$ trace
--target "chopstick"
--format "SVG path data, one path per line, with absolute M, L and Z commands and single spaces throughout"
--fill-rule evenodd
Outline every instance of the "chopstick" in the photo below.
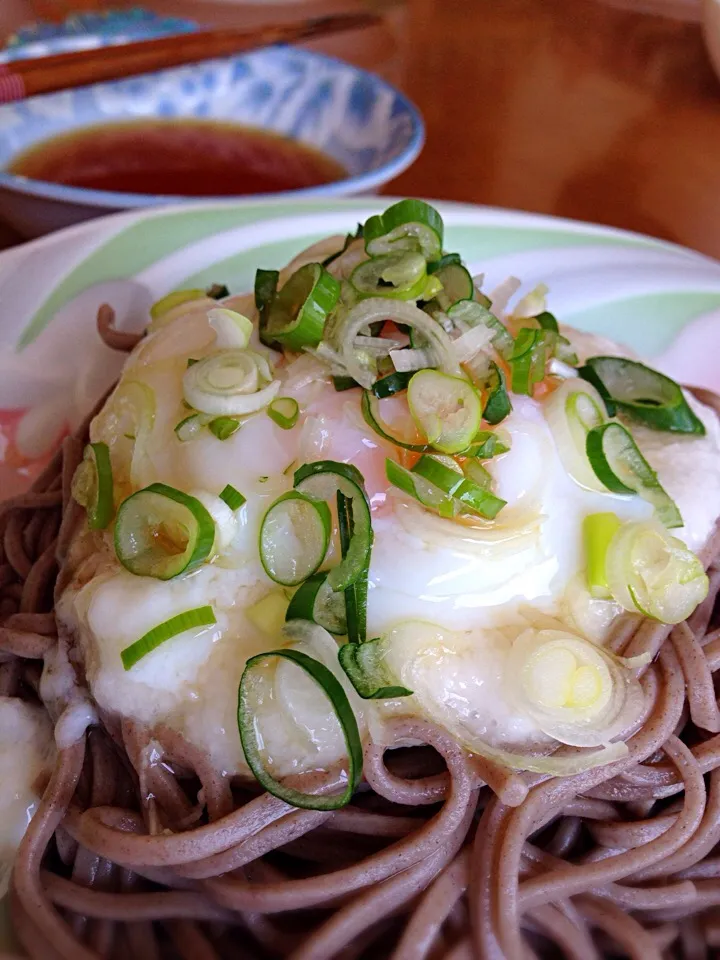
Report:
M 324 16 L 284 25 L 269 25 L 248 30 L 218 29 L 135 42 L 92 50 L 61 54 L 0 64 L 0 104 L 79 86 L 119 79 L 219 57 L 225 57 L 276 44 L 297 43 L 352 29 L 362 29 L 382 22 L 376 14 L 359 12 L 350 14 Z

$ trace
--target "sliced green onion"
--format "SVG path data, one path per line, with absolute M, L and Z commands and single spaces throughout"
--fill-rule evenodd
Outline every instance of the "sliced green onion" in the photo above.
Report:
M 335 592 L 327 583 L 327 572 L 320 572 L 314 574 L 301 584 L 293 596 L 287 609 L 285 620 L 301 619 L 315 622 L 332 634 L 343 635 L 347 632 L 346 607 L 344 592 Z
M 213 625 L 217 623 L 212 606 L 207 605 L 186 611 L 171 618 L 150 630 L 138 640 L 121 651 L 121 657 L 124 669 L 128 671 L 137 663 L 149 653 L 168 640 L 195 628 Z
M 471 457 L 478 459 L 488 459 L 508 452 L 510 448 L 507 444 L 503 442 L 497 434 L 493 432 L 481 430 L 476 434 L 470 447 L 462 452 L 464 456 Z
M 275 582 L 285 586 L 297 585 L 316 572 L 325 558 L 331 534 L 331 517 L 328 505 L 294 490 L 278 498 L 270 507 L 263 518 L 260 530 L 259 552 L 262 565 L 269 577 Z
M 209 421 L 208 415 L 193 413 L 180 420 L 174 427 L 174 431 L 178 439 L 182 442 L 187 442 L 195 438 Z
M 76 470 L 72 480 L 72 494 L 77 503 L 86 508 L 88 527 L 96 530 L 105 529 L 111 521 L 114 513 L 113 478 L 109 449 L 107 444 L 103 442 L 89 443 L 85 448 L 83 460 Z
M 211 551 L 215 537 L 215 523 L 211 515 L 198 499 L 163 483 L 155 483 L 130 496 L 122 503 L 118 511 L 114 534 L 115 550 L 120 563 L 133 574 L 167 580 L 194 569 L 206 560 Z
M 184 398 L 192 408 L 203 413 L 215 415 L 238 416 L 256 412 L 267 406 L 275 397 L 280 387 L 280 381 L 265 382 L 265 375 L 270 371 L 264 358 L 250 350 L 228 349 L 202 359 L 184 372 L 183 383 Z
M 603 397 L 610 416 L 614 416 L 617 409 L 650 428 L 663 431 L 702 435 L 706 432 L 702 422 L 691 409 L 679 385 L 668 377 L 638 362 L 624 358 L 600 356 L 588 359 L 585 366 L 578 371 L 579 375 L 593 384 Z
M 514 352 L 510 358 L 512 391 L 517 394 L 532 395 L 533 387 L 544 379 L 546 370 L 546 364 L 548 357 L 546 332 L 540 329 L 523 328 L 517 333 Z
M 230 296 L 230 291 L 226 285 L 214 283 L 212 284 L 206 289 L 205 294 L 210 299 L 220 300 Z
M 279 271 L 258 269 L 255 276 L 254 289 L 255 304 L 259 315 L 259 331 L 261 342 L 267 346 L 274 346 L 275 344 L 271 336 L 267 335 L 267 328 L 270 306 L 276 296 L 279 279 Z
M 169 312 L 176 307 L 193 300 L 204 299 L 206 295 L 204 290 L 200 289 L 187 289 L 183 290 L 174 291 L 161 298 L 150 307 L 150 315 L 153 321 L 158 321 L 161 317 Z
M 475 483 L 482 489 L 487 490 L 491 490 L 493 480 L 492 476 L 486 468 L 475 459 L 468 459 L 462 465 L 462 470 L 463 474 Z
M 436 209 L 421 200 L 405 199 L 393 205 L 381 214 L 369 218 L 364 225 L 363 233 L 365 238 L 366 251 L 372 256 L 398 251 L 410 251 L 420 253 L 425 260 L 437 260 L 441 255 L 444 233 L 444 226 L 442 218 Z
M 349 803 L 362 775 L 363 755 L 362 744 L 357 723 L 346 694 L 338 680 L 325 665 L 299 651 L 290 649 L 280 649 L 258 655 L 248 660 L 240 682 L 238 696 L 238 726 L 245 759 L 257 780 L 266 791 L 295 807 L 307 809 L 328 810 L 339 809 Z M 272 657 L 284 658 L 304 670 L 318 685 L 328 699 L 341 727 L 348 752 L 347 786 L 342 794 L 329 796 L 306 794 L 280 783 L 268 771 L 262 753 L 261 738 L 256 719 L 256 705 L 263 678 L 256 675 L 257 669 Z
M 288 430 L 295 426 L 299 417 L 299 406 L 297 402 L 294 398 L 284 397 L 274 399 L 267 408 L 268 415 L 275 423 L 282 428 Z
M 543 403 L 544 412 L 552 433 L 559 456 L 566 471 L 575 482 L 589 489 L 596 490 L 604 489 L 588 459 L 587 452 L 587 436 L 589 431 L 605 422 L 605 417 L 602 400 L 598 392 L 588 383 L 575 376 L 563 382 Z
M 421 370 L 414 375 L 408 385 L 408 402 L 411 413 L 419 428 L 433 447 L 447 454 L 459 453 L 467 448 L 478 431 L 482 417 L 482 404 L 478 394 L 469 381 L 433 370 Z
M 246 498 L 235 488 L 228 483 L 223 489 L 219 495 L 220 499 L 224 501 L 231 510 L 236 511 L 246 502 Z
M 309 263 L 298 269 L 288 280 L 270 303 L 265 328 L 266 336 L 292 350 L 301 350 L 304 346 L 316 347 L 323 337 L 325 321 L 337 304 L 340 294 L 340 284 L 320 263 Z
M 353 271 L 350 278 L 353 287 L 363 298 L 378 297 L 403 300 L 416 300 L 426 295 L 428 283 L 425 260 L 420 254 L 408 253 L 390 253 L 361 262 Z
M 222 441 L 226 440 L 236 432 L 240 428 L 240 424 L 238 420 L 234 418 L 226 416 L 221 416 L 211 420 L 208 425 L 209 429 L 216 438 Z
M 373 538 L 369 500 L 366 493 L 362 474 L 353 465 L 327 460 L 302 465 L 294 474 L 294 485 L 297 490 L 319 501 L 335 500 L 338 491 L 351 500 L 351 542 L 340 564 L 329 570 L 328 584 L 335 591 L 344 590 L 359 579 L 369 564 Z
M 362 569 L 351 585 L 344 588 L 346 631 L 350 643 L 361 643 L 366 639 L 367 625 L 368 577 L 369 573 L 370 552 L 368 552 Z M 346 560 L 353 546 L 353 539 L 355 535 L 353 507 L 351 499 L 338 490 L 336 496 L 338 519 L 338 529 L 343 562 Z
M 380 408 L 380 401 L 369 391 L 363 391 L 361 402 L 361 411 L 366 422 L 379 436 L 399 447 L 416 452 L 425 452 L 428 448 L 428 443 L 409 443 L 392 431 L 391 427 L 383 420 Z
M 500 423 L 512 412 L 512 405 L 508 395 L 504 373 L 496 363 L 491 360 L 490 371 L 485 383 L 488 393 L 483 412 L 483 419 L 493 425 Z
M 361 385 L 350 376 L 333 376 L 332 378 L 334 389 L 338 392 L 344 392 L 359 386 Z
M 226 308 L 214 308 L 208 311 L 208 319 L 211 325 L 216 332 L 216 345 L 219 349 L 234 348 L 244 349 L 248 346 L 253 329 L 253 324 L 247 317 L 233 310 Z
M 598 479 L 613 493 L 626 494 L 636 493 L 654 506 L 657 517 L 665 527 L 682 527 L 683 521 L 677 506 L 661 485 L 655 472 L 642 455 L 629 431 L 616 421 L 592 428 L 587 435 L 587 456 Z
M 130 461 L 129 481 L 133 487 L 142 486 L 147 472 L 149 443 L 154 427 L 157 403 L 155 393 L 147 384 L 141 381 L 122 378 L 98 416 L 96 423 L 103 434 L 117 437 L 121 436 L 131 438 L 132 447 L 122 444 L 121 455 L 116 464 L 116 470 L 123 467 L 126 460 Z M 127 477 L 122 475 L 114 478 L 122 483 Z
M 432 274 L 437 277 L 442 284 L 442 290 L 436 294 L 435 300 L 443 311 L 447 311 L 454 304 L 459 301 L 474 299 L 474 285 L 472 277 L 466 267 L 459 263 L 451 263 L 438 269 Z
M 422 335 L 427 344 L 428 362 L 424 365 L 435 367 L 451 375 L 461 375 L 461 369 L 457 361 L 452 340 L 436 321 L 413 303 L 376 297 L 361 301 L 348 312 L 336 311 L 328 325 L 329 344 L 324 341 L 321 347 L 326 347 L 331 351 L 334 361 L 344 366 L 346 374 L 351 376 L 366 389 L 371 389 L 377 378 L 376 364 L 368 364 L 367 359 L 356 347 L 356 338 L 375 322 L 390 320 Z M 391 357 L 396 366 L 398 358 L 408 350 L 391 352 Z
M 413 375 L 411 372 L 394 372 L 375 382 L 372 387 L 372 394 L 379 399 L 384 399 L 394 395 L 406 389 Z
M 614 513 L 606 512 L 585 516 L 583 523 L 583 537 L 587 569 L 586 573 L 589 592 L 594 598 L 607 599 L 612 596 L 608 583 L 606 573 L 606 557 L 610 542 L 621 525 L 620 521 Z
M 534 317 L 541 329 L 553 332 L 558 333 L 559 329 L 557 320 L 553 314 L 547 311 L 543 311 Z
M 452 252 L 445 254 L 438 260 L 428 262 L 428 273 L 432 274 L 438 272 L 448 266 L 462 264 L 462 259 L 459 253 Z
M 389 482 L 424 506 L 434 511 L 446 519 L 451 519 L 458 513 L 459 505 L 454 499 L 436 486 L 417 474 L 388 458 L 386 462 L 386 475 Z
M 609 588 L 614 598 L 627 610 L 636 611 L 665 623 L 672 624 L 686 620 L 708 594 L 708 578 L 699 559 L 683 542 L 667 533 L 659 524 L 652 522 L 630 522 L 619 527 L 608 546 L 605 566 Z
M 506 502 L 470 479 L 445 464 L 435 457 L 427 455 L 422 455 L 411 471 L 417 474 L 459 502 L 464 510 L 492 520 L 506 504 Z
M 490 330 L 492 345 L 504 359 L 509 360 L 513 354 L 514 346 L 513 337 L 503 323 L 485 306 L 475 300 L 468 299 L 457 302 L 448 310 L 447 315 L 456 327 L 462 330 L 468 330 L 478 326 L 482 326 Z
M 391 699 L 412 696 L 412 691 L 400 685 L 396 685 L 384 661 L 384 642 L 381 637 L 369 641 L 358 643 L 348 643 L 342 646 L 338 652 L 339 662 L 359 695 L 362 699 Z

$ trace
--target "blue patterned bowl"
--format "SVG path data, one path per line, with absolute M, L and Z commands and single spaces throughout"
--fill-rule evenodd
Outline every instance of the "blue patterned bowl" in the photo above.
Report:
M 118 210 L 141 208 L 179 199 L 175 197 L 90 190 L 34 180 L 4 172 L 18 154 L 39 141 L 79 128 L 140 118 L 199 117 L 233 122 L 280 133 L 317 148 L 339 162 L 349 174 L 342 180 L 287 193 L 286 197 L 331 197 L 371 192 L 393 178 L 413 162 L 422 147 L 425 131 L 418 111 L 403 95 L 380 78 L 345 62 L 296 48 L 274 47 L 227 59 L 215 60 L 126 80 L 89 86 L 0 107 L 0 216 L 26 236 L 37 236 L 85 219 Z M 5 51 L 0 60 L 35 55 L 69 49 L 68 37 L 33 36 Z M 123 42 L 123 33 L 116 28 L 103 36 L 77 36 L 70 45 L 86 47 Z

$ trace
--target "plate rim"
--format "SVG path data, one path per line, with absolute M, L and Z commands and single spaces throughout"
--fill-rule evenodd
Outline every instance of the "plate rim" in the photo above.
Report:
M 133 210 L 114 211 L 54 231 L 0 251 L 0 271 L 14 261 L 65 241 L 91 237 L 94 232 L 102 233 L 106 226 L 114 225 L 116 234 L 133 225 L 156 217 L 195 212 L 199 215 L 235 207 L 246 213 L 252 209 L 270 207 L 281 216 L 295 216 L 310 212 L 332 212 L 333 208 L 353 207 L 369 203 L 378 206 L 387 206 L 406 198 L 406 194 L 362 194 L 334 197 L 303 197 L 295 195 L 269 195 L 247 199 L 227 198 L 219 199 L 205 198 L 184 202 L 153 205 Z M 641 232 L 554 214 L 464 201 L 448 200 L 424 195 L 419 198 L 439 208 L 451 211 L 477 214 L 482 219 L 507 218 L 510 226 L 521 229 L 546 228 L 595 235 L 609 239 L 632 240 L 675 252 L 720 267 L 720 259 L 681 244 Z M 489 221 L 487 227 L 500 226 Z M 282 213 L 286 205 L 292 208 Z M 264 214 L 258 220 L 267 219 Z

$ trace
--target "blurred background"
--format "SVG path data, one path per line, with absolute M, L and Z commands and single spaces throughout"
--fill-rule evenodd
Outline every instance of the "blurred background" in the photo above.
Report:
M 567 216 L 643 231 L 720 257 L 720 86 L 711 57 L 720 47 L 720 0 L 495 0 L 254 0 L 146 0 L 142 6 L 159 14 L 190 17 L 204 25 L 251 24 L 285 21 L 331 11 L 370 8 L 382 15 L 382 25 L 309 45 L 381 74 L 407 94 L 424 114 L 427 138 L 423 152 L 410 168 L 382 188 L 384 193 L 477 202 Z M 22 25 L 37 19 L 58 20 L 74 13 L 107 9 L 101 0 L 0 0 L 0 37 L 6 40 Z M 17 238 L 4 226 L 0 235 L 5 246 Z M 137 5 L 110 0 L 113 10 Z

